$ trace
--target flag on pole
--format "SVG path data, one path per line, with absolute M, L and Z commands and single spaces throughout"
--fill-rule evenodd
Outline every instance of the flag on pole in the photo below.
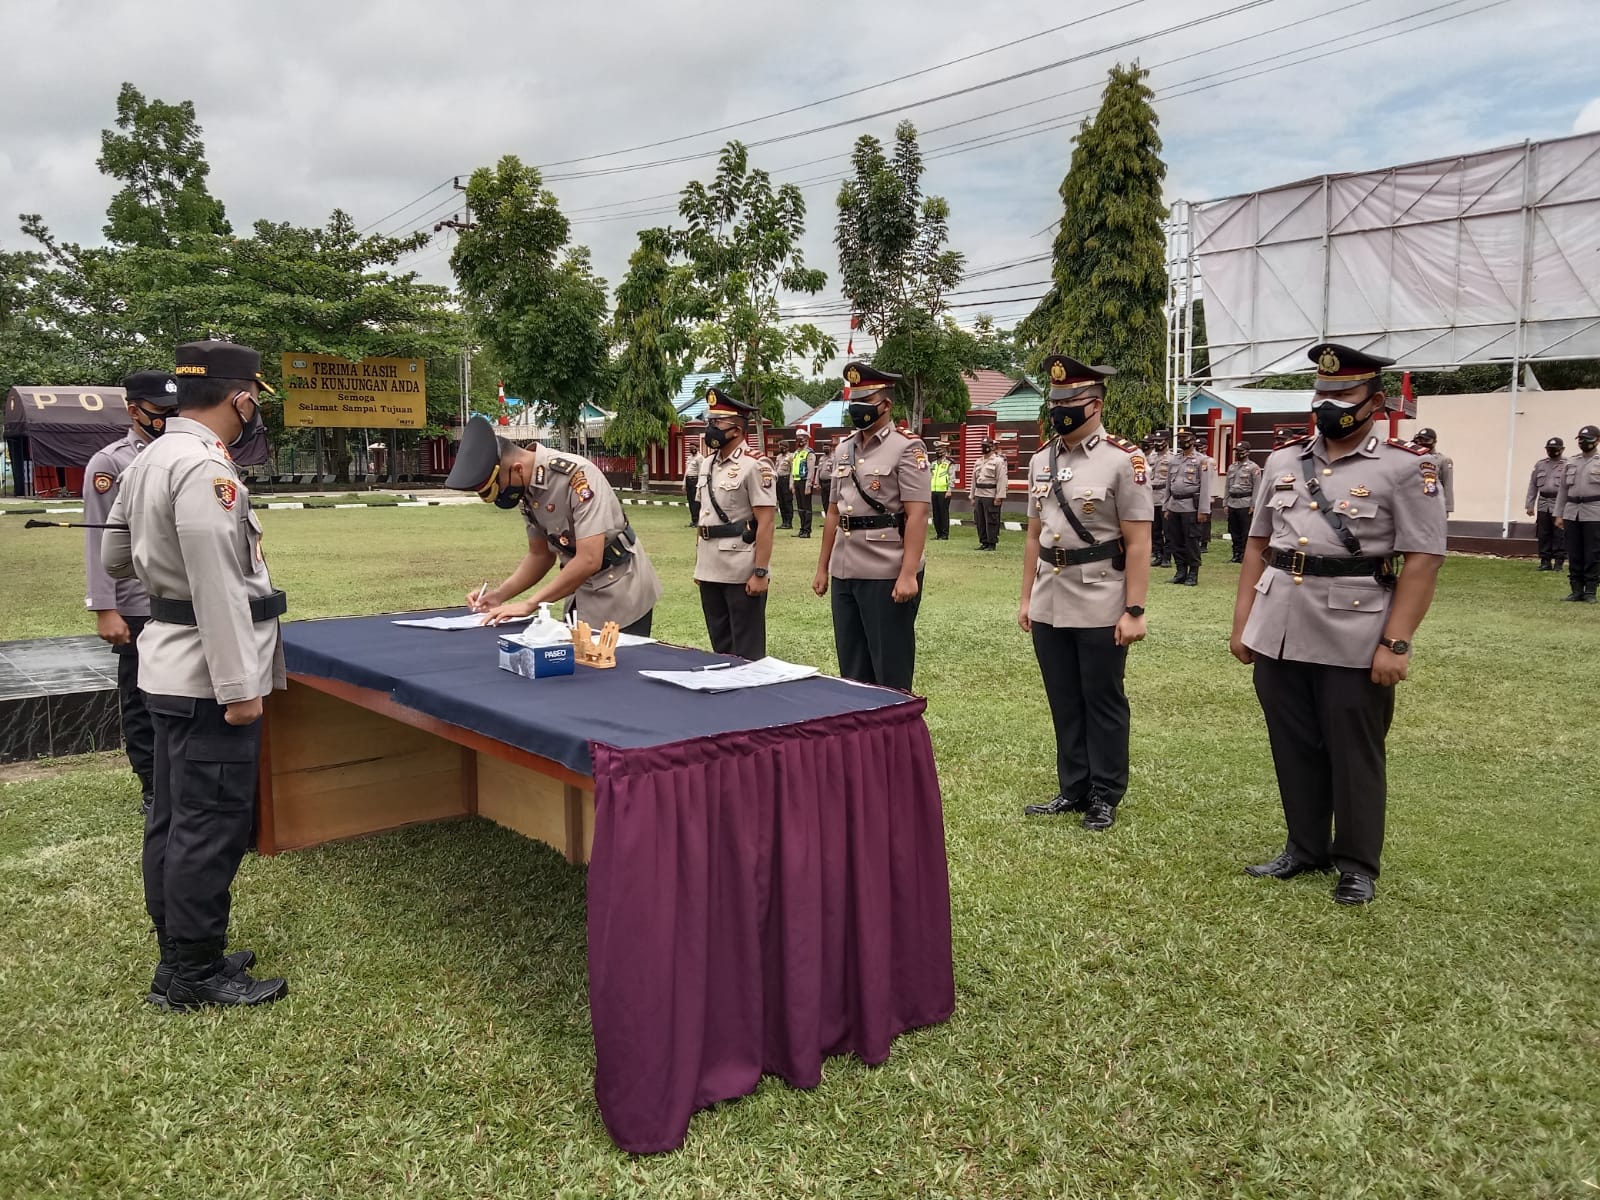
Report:
M 1407 371 L 1402 374 L 1402 415 L 1408 419 L 1415 419 L 1417 414 L 1417 402 L 1412 383 L 1411 372 Z
M 853 334 L 859 325 L 859 317 L 852 313 L 850 320 L 850 335 L 847 344 L 846 358 L 854 357 L 853 340 Z

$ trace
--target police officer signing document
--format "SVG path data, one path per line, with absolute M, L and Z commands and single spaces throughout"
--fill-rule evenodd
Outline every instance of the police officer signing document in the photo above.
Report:
M 230 887 L 251 836 L 264 696 L 286 684 L 278 618 L 286 609 L 284 594 L 272 587 L 261 551 L 261 531 L 232 458 L 265 434 L 258 407 L 260 355 L 247 347 L 212 340 L 180 345 L 176 353 L 178 413 L 124 475 L 109 523 L 102 549 L 104 566 L 115 577 L 135 576 L 149 593 L 150 620 L 140 636 L 140 685 L 156 726 L 155 799 L 145 830 L 143 869 L 146 905 L 158 938 L 161 956 L 148 999 L 179 1011 L 206 1005 L 256 1005 L 287 995 L 285 979 L 254 980 L 245 970 L 255 959 L 250 950 L 224 956 L 231 904 Z
M 96 615 L 97 635 L 111 646 L 118 659 L 117 682 L 122 730 L 130 765 L 142 784 L 142 810 L 147 817 L 154 805 L 154 728 L 138 685 L 138 638 L 149 618 L 149 596 L 136 578 L 112 579 L 102 564 L 103 527 L 116 500 L 122 476 L 146 447 L 164 431 L 166 420 L 177 404 L 175 377 L 164 371 L 138 371 L 122 382 L 132 425 L 126 436 L 94 454 L 85 468 L 84 515 L 87 527 L 85 543 L 86 607 Z
M 1146 636 L 1145 601 L 1149 582 L 1153 509 L 1146 461 L 1138 446 L 1102 432 L 1100 417 L 1111 367 L 1089 366 L 1062 355 L 1050 355 L 1042 364 L 1049 377 L 1049 417 L 1053 439 L 1029 462 L 1029 517 L 1018 624 L 1031 635 L 1054 722 L 1059 793 L 1050 803 L 1026 806 L 1028 816 L 1083 812 L 1083 827 L 1099 831 L 1109 829 L 1128 785 L 1130 711 L 1123 684 L 1128 647 Z
M 891 412 L 898 376 L 854 361 L 846 367 L 850 421 L 857 431 L 844 441 L 835 455 L 834 486 L 813 587 L 817 596 L 825 596 L 833 583 L 832 614 L 840 674 L 846 678 L 910 691 L 915 661 L 915 624 L 921 596 L 925 545 L 931 500 L 928 464 L 924 443 L 893 428 Z
M 626 633 L 649 636 L 655 604 L 663 586 L 609 484 L 591 460 L 539 445 L 529 450 L 497 438 L 488 419 L 474 415 L 464 429 L 456 461 L 445 483 L 450 489 L 472 491 L 503 509 L 520 509 L 527 528 L 528 551 L 513 573 L 495 588 L 467 593 L 472 610 L 487 612 L 487 624 L 533 614 L 539 604 L 571 598 L 577 616 L 596 630 L 613 621 Z M 540 582 L 559 562 L 559 572 L 522 603 L 512 599 Z
M 766 605 L 775 516 L 776 490 L 772 463 L 746 446 L 745 439 L 753 406 L 742 403 L 715 387 L 708 389 L 707 424 L 703 439 L 714 452 L 705 460 L 700 479 L 700 513 L 694 574 L 713 651 L 757 660 L 766 656 Z
M 1314 413 L 1318 434 L 1293 440 L 1268 458 L 1238 584 L 1230 648 L 1239 661 L 1254 664 L 1254 684 L 1264 713 L 1288 829 L 1287 847 L 1275 860 L 1247 868 L 1248 874 L 1282 879 L 1335 866 L 1341 875 L 1333 897 L 1339 904 L 1363 904 L 1373 900 L 1383 840 L 1386 800 L 1386 737 L 1394 713 L 1394 686 L 1407 677 L 1412 640 L 1430 605 L 1447 540 L 1437 463 L 1419 446 L 1381 439 L 1371 428 L 1386 406 L 1380 371 L 1392 361 L 1327 343 L 1308 352 L 1317 369 Z

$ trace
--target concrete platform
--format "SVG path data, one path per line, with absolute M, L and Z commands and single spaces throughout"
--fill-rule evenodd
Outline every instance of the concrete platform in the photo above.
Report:
M 110 647 L 95 636 L 81 636 L 0 643 L 0 763 L 119 749 L 123 744 L 116 688 L 117 659 Z

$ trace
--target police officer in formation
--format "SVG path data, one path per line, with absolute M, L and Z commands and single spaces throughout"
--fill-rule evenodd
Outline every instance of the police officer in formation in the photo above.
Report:
M 520 509 L 526 526 L 528 552 L 509 576 L 492 589 L 466 593 L 472 611 L 486 612 L 489 625 L 535 613 L 539 604 L 568 600 L 568 611 L 597 630 L 613 621 L 626 633 L 648 637 L 662 585 L 609 483 L 591 460 L 538 444 L 528 450 L 498 438 L 486 417 L 473 416 L 464 428 L 457 458 L 445 483 L 451 489 L 475 492 L 484 501 L 505 509 Z M 526 602 L 513 599 L 535 587 Z
M 954 465 L 950 459 L 942 439 L 933 446 L 930 474 L 933 525 L 936 540 L 948 540 L 950 524 L 950 495 L 955 478 Z
M 182 344 L 176 350 L 177 414 L 166 418 L 163 432 L 123 474 L 102 547 L 103 565 L 114 578 L 136 577 L 149 594 L 150 619 L 140 636 L 139 684 L 153 718 L 156 742 L 154 803 L 145 828 L 143 871 L 146 906 L 155 928 L 161 957 L 147 999 L 180 1012 L 205 1005 L 254 1005 L 276 1001 L 288 993 L 284 978 L 252 979 L 253 952 L 226 953 L 231 884 L 250 839 L 254 816 L 264 696 L 286 684 L 278 618 L 287 609 L 283 592 L 274 589 L 262 556 L 260 528 L 233 460 L 265 430 L 259 410 L 260 355 L 247 347 L 213 340 Z
M 697 527 L 700 522 L 699 479 L 703 461 L 699 441 L 689 445 L 684 471 L 684 487 L 689 510 L 691 527 Z
M 138 638 L 149 618 L 149 596 L 136 577 L 112 579 L 102 564 L 103 527 L 117 497 L 122 477 L 141 452 L 162 433 L 177 404 L 177 382 L 169 372 L 152 370 L 136 372 L 123 380 L 131 426 L 127 435 L 92 455 L 85 469 L 84 518 L 87 526 L 85 542 L 86 608 L 95 614 L 97 635 L 112 647 L 117 659 L 118 700 L 123 736 L 130 765 L 141 783 L 143 812 L 147 817 L 153 809 L 155 757 L 153 724 L 138 685 Z
M 1200 563 L 1200 524 L 1209 522 L 1212 492 L 1212 474 L 1210 460 L 1196 452 L 1194 433 L 1182 428 L 1177 434 L 1178 454 L 1169 458 L 1168 493 L 1166 504 L 1167 535 L 1171 553 L 1179 569 L 1168 583 L 1197 586 Z
M 832 588 L 832 615 L 840 674 L 846 678 L 910 691 L 915 663 L 915 625 L 922 592 L 925 545 L 931 500 L 928 462 L 924 443 L 893 428 L 892 408 L 899 375 L 878 370 L 864 363 L 851 361 L 844 373 L 850 387 L 849 420 L 856 431 L 843 441 L 836 455 L 833 490 L 813 589 L 820 598 Z
M 1254 511 L 1255 499 L 1263 469 L 1250 458 L 1251 448 L 1248 443 L 1240 442 L 1234 448 L 1234 462 L 1230 465 L 1225 482 L 1225 503 L 1232 549 L 1232 563 L 1243 562 L 1244 548 Z
M 1148 459 L 1152 497 L 1155 506 L 1152 524 L 1152 566 L 1165 567 L 1171 564 L 1171 551 L 1166 532 L 1166 506 L 1168 499 L 1173 457 L 1169 452 L 1166 434 L 1158 432 L 1151 437 L 1150 455 Z
M 1440 486 L 1447 516 L 1454 513 L 1453 476 L 1453 459 L 1437 450 L 1438 435 L 1433 428 L 1424 427 L 1416 432 L 1412 440 L 1432 456 L 1438 468 Z
M 1138 446 L 1103 432 L 1100 417 L 1112 367 L 1092 366 L 1058 353 L 1045 358 L 1051 440 L 1032 457 L 1028 470 L 1028 526 L 1017 624 L 1032 636 L 1055 731 L 1058 793 L 1050 802 L 1026 806 L 1027 815 L 1082 813 L 1082 826 L 1094 831 L 1110 830 L 1129 781 L 1130 710 L 1123 685 L 1128 647 L 1146 637 L 1145 604 L 1150 568 L 1150 527 L 1153 515 L 1146 461 Z
M 1565 535 L 1571 593 L 1565 599 L 1572 602 L 1597 603 L 1597 587 L 1600 583 L 1600 454 L 1596 451 L 1600 442 L 1600 427 L 1585 424 L 1577 433 L 1579 452 L 1566 461 L 1555 502 L 1555 511 L 1559 514 L 1557 523 Z
M 838 439 L 835 439 L 831 446 L 826 446 L 821 449 L 814 468 L 812 481 L 813 491 L 820 499 L 820 508 L 825 517 L 830 501 L 834 460 L 834 453 Z
M 779 445 L 779 453 L 774 466 L 776 477 L 776 492 L 781 523 L 779 527 L 786 530 L 793 529 L 794 501 L 790 474 L 793 457 L 793 451 L 790 443 L 784 442 Z
M 1001 525 L 1002 503 L 1008 491 L 1008 479 L 1004 457 L 996 451 L 995 442 L 985 439 L 981 446 L 981 456 L 974 465 L 972 478 L 968 490 L 980 543 L 979 551 L 996 551 Z
M 1526 515 L 1536 518 L 1536 531 L 1540 563 L 1538 571 L 1560 571 L 1566 559 L 1564 533 L 1556 525 L 1555 502 L 1565 470 L 1563 438 L 1553 437 L 1546 442 L 1546 456 L 1536 462 L 1531 472 L 1526 500 Z
M 766 656 L 766 609 L 773 538 L 776 489 L 772 463 L 745 445 L 752 408 L 717 388 L 709 389 L 705 441 L 712 450 L 699 481 L 701 522 L 698 528 L 694 574 L 713 651 L 754 661 Z
M 1334 344 L 1318 344 L 1308 352 L 1317 369 L 1313 412 L 1318 433 L 1289 442 L 1269 456 L 1238 587 L 1229 649 L 1240 662 L 1254 665 L 1254 683 L 1266 721 L 1288 832 L 1287 845 L 1275 859 L 1245 869 L 1252 876 L 1288 879 L 1303 873 L 1339 870 L 1335 901 L 1358 906 L 1375 898 L 1386 811 L 1386 736 L 1393 718 L 1395 685 L 1407 677 L 1413 638 L 1431 603 L 1445 548 L 1445 520 L 1437 463 L 1419 446 L 1378 437 L 1373 424 L 1387 406 L 1380 372 L 1393 361 Z
M 796 447 L 791 457 L 789 472 L 794 507 L 799 515 L 800 528 L 793 536 L 809 539 L 812 535 L 813 513 L 813 488 L 816 474 L 817 458 L 810 445 L 810 435 L 807 430 L 801 429 L 796 432 Z

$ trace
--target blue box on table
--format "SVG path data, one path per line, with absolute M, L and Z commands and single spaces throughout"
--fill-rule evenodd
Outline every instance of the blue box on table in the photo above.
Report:
M 529 646 L 503 638 L 498 640 L 498 664 L 500 669 L 528 678 L 541 678 L 574 674 L 576 665 L 575 649 L 571 642 L 542 646 Z

